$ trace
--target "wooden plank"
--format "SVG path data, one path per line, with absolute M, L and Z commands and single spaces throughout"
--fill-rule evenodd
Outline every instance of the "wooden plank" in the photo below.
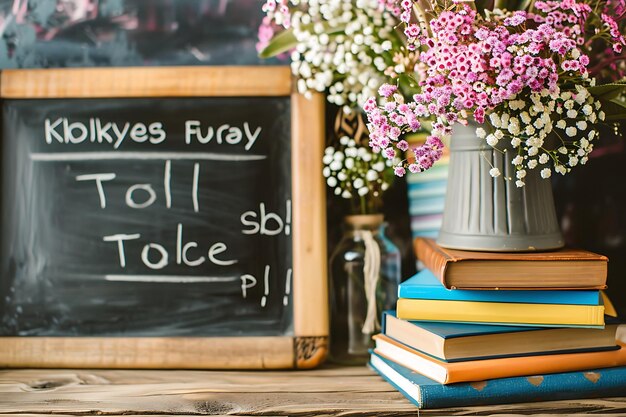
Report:
M 297 367 L 306 368 L 317 366 L 326 356 L 328 348 L 328 312 L 326 307 L 328 303 L 327 286 L 327 271 L 325 186 L 321 170 L 321 164 L 324 148 L 324 97 L 320 94 L 316 94 L 310 99 L 295 93 L 292 97 L 292 168 L 294 175 L 292 179 L 293 223 L 293 251 L 294 279 L 293 286 L 295 343 Z
M 206 338 L 164 337 L 160 338 L 144 337 L 129 338 L 51 337 L 1 337 L 0 342 L 0 367 L 36 367 L 51 368 L 55 367 L 94 368 L 162 368 L 173 369 L 208 368 L 249 369 L 253 368 L 266 369 L 291 368 L 294 362 L 292 337 L 230 337 Z
M 94 415 L 275 415 L 416 416 L 418 410 L 378 376 L 364 367 L 352 368 L 326 368 L 312 371 L 256 372 L 176 371 L 84 370 L 12 370 L 0 371 L 0 414 Z M 626 414 L 626 398 L 578 400 L 420 411 L 420 415 L 432 416 L 491 415 L 531 415 L 554 416 L 566 414 L 585 413 L 596 415 L 616 416 Z
M 231 67 L 156 67 L 110 68 L 43 69 L 21 70 L 2 70 L 0 81 L 0 96 L 4 98 L 104 98 L 127 97 L 191 97 L 214 96 L 288 96 L 291 92 L 291 75 L 288 67 L 256 67 L 235 66 Z

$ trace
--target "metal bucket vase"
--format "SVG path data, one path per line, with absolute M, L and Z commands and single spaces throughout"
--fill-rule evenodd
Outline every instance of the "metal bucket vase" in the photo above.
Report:
M 516 155 L 511 148 L 504 151 L 493 150 L 483 139 L 476 138 L 474 126 L 456 125 L 452 137 L 448 182 L 442 226 L 437 242 L 443 247 L 464 250 L 500 252 L 517 252 L 542 251 L 561 248 L 564 244 L 556 214 L 550 180 L 541 179 L 539 168 L 527 170 L 526 185 L 520 188 L 515 185 L 515 168 L 511 161 Z M 489 173 L 492 166 L 498 168 L 502 174 L 494 179 Z

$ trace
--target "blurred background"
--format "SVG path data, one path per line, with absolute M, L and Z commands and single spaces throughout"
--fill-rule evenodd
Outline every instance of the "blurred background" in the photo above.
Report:
M 258 58 L 256 48 L 258 28 L 263 18 L 260 0 L 0 0 L 0 69 L 21 68 L 202 65 L 267 65 L 281 62 Z M 606 131 L 586 167 L 576 170 L 565 177 L 553 178 L 554 193 L 562 228 L 567 244 L 609 256 L 609 293 L 621 316 L 626 315 L 626 179 L 621 169 L 626 167 L 626 153 L 623 139 L 612 131 Z M 385 213 L 389 225 L 387 234 L 401 249 L 403 256 L 403 277 L 408 279 L 416 270 L 411 248 L 411 232 L 406 179 L 398 179 L 385 196 Z M 345 212 L 337 200 L 329 198 L 329 251 L 340 237 L 340 221 Z M 438 214 L 439 208 L 435 204 L 430 210 L 420 213 L 426 216 Z M 333 125 L 335 109 L 329 109 L 329 128 Z

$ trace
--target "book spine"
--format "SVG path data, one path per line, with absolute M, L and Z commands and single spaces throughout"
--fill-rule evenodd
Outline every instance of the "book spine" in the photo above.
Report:
M 596 398 L 626 395 L 626 368 L 603 369 L 583 372 L 557 374 L 538 376 L 500 379 L 451 385 L 421 385 L 421 408 L 429 408 L 453 407 L 541 401 L 563 400 L 582 398 Z
M 418 237 L 414 242 L 414 248 L 417 259 L 424 263 L 424 264 L 447 289 L 449 287 L 446 282 L 446 273 L 447 265 L 450 260 L 449 257 L 437 250 L 432 241 Z
M 498 303 L 448 300 L 420 300 L 400 298 L 397 303 L 397 317 L 404 320 L 435 321 L 472 322 L 483 324 L 500 324 L 542 326 L 604 326 L 604 306 L 598 306 L 509 303 Z

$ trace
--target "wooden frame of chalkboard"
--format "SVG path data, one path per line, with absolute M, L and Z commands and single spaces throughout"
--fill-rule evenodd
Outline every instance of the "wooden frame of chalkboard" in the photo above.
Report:
M 177 67 L 173 68 L 108 68 L 36 70 L 5 70 L 0 75 L 0 95 L 3 101 L 63 99 L 78 100 L 86 99 L 167 98 L 290 97 L 291 156 L 292 254 L 293 276 L 291 287 L 293 313 L 290 334 L 285 336 L 170 337 L 166 333 L 161 337 L 94 337 L 0 336 L 0 367 L 149 368 L 212 368 L 216 369 L 309 368 L 318 365 L 326 356 L 328 339 L 327 286 L 326 278 L 325 189 L 321 170 L 324 142 L 324 98 L 316 93 L 309 100 L 297 93 L 288 67 Z

